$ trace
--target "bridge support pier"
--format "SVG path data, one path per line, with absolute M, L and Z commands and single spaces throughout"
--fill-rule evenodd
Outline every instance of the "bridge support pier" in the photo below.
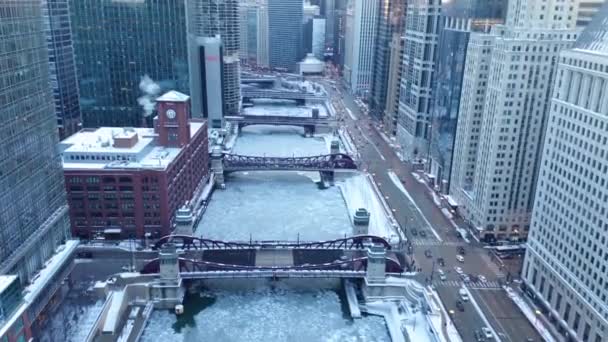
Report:
M 184 290 L 182 286 L 182 280 L 179 271 L 179 261 L 176 246 L 170 243 L 166 243 L 162 248 L 159 254 L 160 276 L 155 282 L 151 284 L 150 293 L 156 309 L 172 309 L 183 302 L 184 294 Z
M 359 208 L 353 216 L 354 230 L 355 235 L 368 235 L 369 231 L 370 213 L 364 208 Z
M 338 139 L 334 139 L 336 138 L 332 139 L 330 146 L 330 154 L 339 154 L 340 152 L 340 145 Z
M 211 166 L 212 172 L 214 173 L 215 185 L 222 189 L 225 189 L 224 177 L 223 158 L 223 154 L 220 146 L 214 146 L 212 149 L 211 159 L 212 157 Z
M 325 183 L 329 183 L 332 187 L 334 184 L 334 178 L 335 172 L 333 171 L 319 171 L 320 175 L 321 182 Z
M 307 137 L 312 137 L 314 135 L 315 131 L 315 126 L 313 125 L 305 125 L 304 128 L 304 135 Z

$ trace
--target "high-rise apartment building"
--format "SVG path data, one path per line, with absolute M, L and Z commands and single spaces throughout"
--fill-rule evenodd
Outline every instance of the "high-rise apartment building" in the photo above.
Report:
M 0 72 L 0 141 L 2 148 L 0 152 L 0 274 L 16 274 L 23 284 L 30 282 L 35 274 L 55 251 L 56 247 L 69 237 L 69 225 L 67 204 L 59 157 L 56 147 L 57 141 L 57 121 L 53 105 L 52 92 L 49 81 L 47 45 L 41 1 L 15 1 L 0 1 L 0 39 L 3 43 L 0 65 L 7 67 Z
M 43 0 L 42 4 L 49 58 L 49 69 L 55 107 L 55 113 L 57 117 L 59 133 L 60 137 L 66 137 L 78 131 L 81 127 L 82 122 L 79 101 L 79 93 L 72 38 L 68 0 Z
M 312 21 L 312 29 L 311 52 L 314 56 L 320 60 L 324 59 L 326 31 L 326 19 L 321 17 L 315 17 Z
M 454 141 L 456 134 L 456 127 L 460 102 L 462 84 L 468 43 L 471 32 L 489 32 L 492 25 L 505 22 L 507 0 L 455 0 L 443 3 L 441 10 L 441 25 L 439 31 L 439 40 L 437 48 L 437 56 L 434 76 L 433 97 L 431 111 L 431 120 L 428 157 L 428 171 L 432 185 L 444 193 L 448 192 Z
M 333 52 L 334 41 L 335 33 L 335 0 L 325 0 L 324 5 L 322 8 L 322 12 L 321 14 L 325 17 L 326 21 L 325 40 L 325 47 L 329 49 L 329 50 Z
M 472 226 L 481 239 L 486 241 L 503 240 L 525 240 L 528 234 L 531 214 L 550 99 L 557 61 L 560 51 L 569 48 L 576 38 L 577 1 L 518 0 L 509 2 L 506 24 L 494 26 L 490 34 L 473 34 L 469 46 L 457 127 L 452 182 L 450 190 L 458 205 L 459 211 Z M 478 63 L 469 62 L 469 56 Z
M 390 57 L 388 73 L 386 102 L 383 117 L 384 124 L 391 137 L 397 136 L 397 122 L 399 105 L 400 87 L 400 82 L 403 68 L 402 59 L 404 51 L 405 42 L 405 38 L 401 32 L 395 32 L 393 35 L 390 45 Z
M 426 157 L 428 148 L 428 141 L 432 95 L 432 86 L 435 67 L 440 20 L 441 0 L 409 0 L 407 6 L 405 24 L 405 45 L 403 59 L 403 67 L 400 90 L 397 138 L 398 142 L 402 147 L 402 156 L 404 160 L 412 160 Z
M 163 90 L 173 89 L 189 94 L 185 7 L 184 0 L 155 1 L 151 0 L 131 1 L 96 0 L 69 0 L 74 46 L 80 91 L 80 102 L 84 127 L 113 126 L 141 126 L 144 119 L 151 118 L 154 106 L 151 100 Z M 147 75 L 158 85 L 148 81 Z
M 238 113 L 240 109 L 240 73 L 239 50 L 240 45 L 239 24 L 239 0 L 186 0 L 186 7 L 189 59 L 190 68 L 197 67 L 194 65 L 202 63 L 200 58 L 196 57 L 196 52 L 200 50 L 200 39 L 221 37 L 222 46 L 221 53 L 222 71 L 223 115 L 229 115 Z M 204 82 L 197 86 L 196 82 L 204 78 L 200 74 L 196 74 L 196 80 L 191 80 L 191 87 L 190 91 L 192 102 L 192 114 L 196 117 L 208 117 L 203 107 L 203 99 L 200 88 L 205 86 Z M 217 121 L 211 121 L 211 127 L 217 127 Z M 202 70 L 199 65 L 198 70 Z M 218 86 L 214 84 L 208 86 Z M 191 75 L 195 74 L 191 71 Z
M 346 22 L 346 16 L 347 0 L 335 0 L 334 19 L 334 38 L 332 46 L 333 46 L 333 54 L 332 59 L 334 64 L 338 66 L 341 70 L 343 68 L 345 53 Z
M 556 327 L 570 341 L 602 342 L 608 340 L 608 272 L 608 235 L 608 186 L 608 69 L 608 5 L 605 5 L 576 41 L 572 50 L 563 51 L 559 58 L 541 160 L 527 251 L 522 274 L 526 287 L 537 296 L 539 302 L 544 306 Z
M 391 58 L 391 44 L 394 33 L 402 33 L 407 1 L 405 0 L 380 0 L 378 4 L 377 21 L 377 26 L 375 44 L 374 62 L 370 95 L 370 114 L 374 116 L 378 119 L 381 119 L 386 108 L 389 73 L 389 69 Z
M 297 62 L 303 57 L 302 41 L 303 35 L 302 31 L 303 15 L 303 4 L 302 0 L 268 0 L 268 23 L 269 45 L 269 61 L 270 67 L 282 70 L 295 71 Z
M 361 0 L 359 1 L 351 1 L 346 11 L 345 46 L 345 51 L 343 75 L 346 85 L 353 93 L 361 95 L 367 95 L 371 89 L 372 77 L 374 70 L 374 50 L 376 37 L 378 4 L 377 0 Z

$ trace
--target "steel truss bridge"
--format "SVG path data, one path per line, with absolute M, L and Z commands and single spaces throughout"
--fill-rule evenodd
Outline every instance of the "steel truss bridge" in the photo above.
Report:
M 248 88 L 241 88 L 241 93 L 244 103 L 251 99 L 280 99 L 302 101 L 312 100 L 317 101 L 323 101 L 327 100 L 327 96 L 310 93 L 306 92 L 292 91 L 279 90 Z
M 357 165 L 353 159 L 347 154 L 338 153 L 334 154 L 305 157 L 273 157 L 249 156 L 230 154 L 223 155 L 223 168 L 225 172 L 242 171 L 323 171 L 348 170 L 357 170 Z
M 240 128 L 250 125 L 280 125 L 303 126 L 305 127 L 310 126 L 320 126 L 333 127 L 337 126 L 336 121 L 328 117 L 300 117 L 290 116 L 268 115 L 239 115 L 235 116 L 225 116 L 224 120 L 238 124 Z
M 251 278 L 280 277 L 321 277 L 325 278 L 342 277 L 364 277 L 366 273 L 368 257 L 358 257 L 345 260 L 337 260 L 333 262 L 320 264 L 308 264 L 289 266 L 259 266 L 226 264 L 208 261 L 179 258 L 180 276 L 185 279 L 224 278 Z M 157 274 L 160 270 L 160 266 L 159 259 L 157 258 L 148 262 L 141 271 L 142 274 Z M 389 257 L 386 257 L 386 271 L 392 273 L 402 273 L 403 269 L 397 260 Z
M 387 250 L 391 250 L 391 245 L 384 238 L 372 235 L 360 235 L 332 240 L 309 242 L 262 241 L 240 242 L 231 242 L 219 240 L 208 239 L 184 235 L 169 235 L 163 237 L 157 241 L 153 248 L 159 250 L 163 244 L 171 242 L 179 249 L 184 250 L 240 250 L 263 249 L 294 249 L 317 250 L 352 250 L 365 251 L 370 244 L 381 245 Z

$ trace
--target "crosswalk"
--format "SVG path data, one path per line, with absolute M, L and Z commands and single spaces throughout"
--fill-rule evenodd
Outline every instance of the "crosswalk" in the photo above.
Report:
M 416 239 L 412 239 L 412 245 L 417 246 L 456 246 L 463 245 L 462 243 L 454 241 L 441 241 L 431 238 L 414 238 Z
M 473 289 L 498 289 L 502 286 L 496 281 L 487 281 L 485 282 L 470 282 L 466 283 L 466 287 Z M 448 280 L 444 281 L 434 281 L 433 284 L 437 287 L 462 287 L 463 283 L 462 281 L 454 280 Z

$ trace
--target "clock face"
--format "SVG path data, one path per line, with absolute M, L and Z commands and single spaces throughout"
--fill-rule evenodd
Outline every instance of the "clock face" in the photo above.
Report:
M 176 112 L 172 109 L 170 109 L 166 111 L 166 115 L 168 119 L 174 119 L 176 116 Z

